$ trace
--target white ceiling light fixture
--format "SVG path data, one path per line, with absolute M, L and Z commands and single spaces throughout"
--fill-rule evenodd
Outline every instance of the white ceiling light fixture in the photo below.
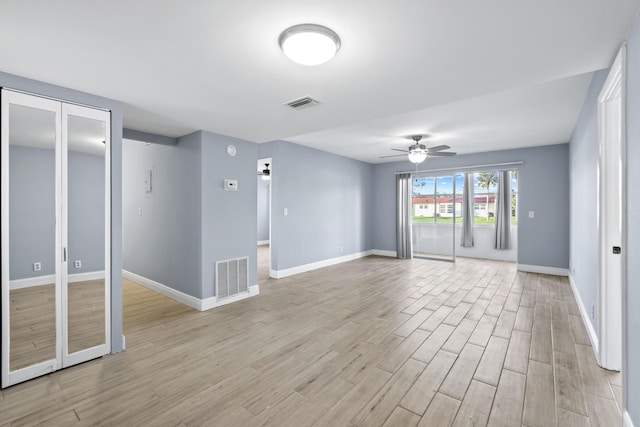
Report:
M 278 41 L 280 47 L 288 58 L 299 64 L 309 66 L 320 65 L 330 60 L 340 48 L 341 44 L 340 36 L 332 30 L 326 27 L 315 24 L 300 24 L 288 28 L 280 34 Z
M 415 164 L 419 164 L 423 162 L 427 157 L 427 149 L 425 145 L 421 144 L 415 144 L 410 146 L 408 156 L 409 161 Z

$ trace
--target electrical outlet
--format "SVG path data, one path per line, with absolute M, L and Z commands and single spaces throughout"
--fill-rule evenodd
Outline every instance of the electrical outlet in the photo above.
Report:
M 594 319 L 595 319 L 595 306 L 596 305 L 592 304 L 591 311 L 591 318 Z
M 41 263 L 42 262 L 36 262 L 34 263 L 33 264 L 33 271 L 41 271 L 42 268 Z
M 138 216 L 142 216 L 142 208 L 138 208 Z
M 82 264 L 81 260 L 75 260 L 74 265 L 74 266 L 76 269 L 80 269 L 82 266 Z
M 340 246 L 340 252 L 342 255 L 344 251 L 344 247 L 342 246 Z

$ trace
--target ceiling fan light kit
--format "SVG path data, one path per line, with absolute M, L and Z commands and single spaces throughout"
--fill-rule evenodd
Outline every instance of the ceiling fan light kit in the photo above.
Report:
M 263 169 L 261 174 L 261 179 L 265 181 L 269 181 L 270 179 L 270 174 L 269 163 L 265 163 L 265 169 Z
M 429 156 L 452 156 L 456 154 L 455 152 L 448 152 L 442 151 L 452 148 L 447 145 L 442 145 L 431 147 L 427 147 L 419 142 L 423 139 L 423 135 L 414 135 L 409 138 L 416 142 L 407 149 L 409 150 L 404 150 L 392 148 L 391 150 L 407 153 L 408 160 L 416 165 L 422 163 Z M 405 155 L 391 155 L 389 156 L 381 156 L 380 158 L 400 157 Z
M 416 144 L 409 147 L 409 151 L 408 156 L 409 161 L 415 164 L 419 164 L 426 160 L 427 156 L 427 150 L 425 145 L 420 144 Z
M 309 66 L 320 65 L 330 60 L 340 48 L 341 44 L 340 36 L 331 29 L 317 24 L 300 24 L 288 28 L 280 34 L 278 41 L 280 47 L 288 58 L 299 64 Z

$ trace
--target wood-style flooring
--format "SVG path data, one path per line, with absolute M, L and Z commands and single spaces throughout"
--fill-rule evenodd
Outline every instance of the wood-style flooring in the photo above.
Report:
M 12 290 L 10 292 L 10 367 L 11 371 L 56 358 L 56 317 L 55 284 L 44 285 Z M 105 296 L 104 279 L 68 283 L 68 353 L 72 353 L 105 343 Z
M 282 279 L 260 281 L 260 295 L 202 313 L 190 309 L 130 282 L 124 284 L 126 351 L 48 375 L 1 391 L 0 425 L 229 426 L 506 426 L 619 426 L 620 375 L 598 368 L 571 289 L 565 278 L 517 272 L 513 263 L 458 258 L 457 263 L 370 257 Z

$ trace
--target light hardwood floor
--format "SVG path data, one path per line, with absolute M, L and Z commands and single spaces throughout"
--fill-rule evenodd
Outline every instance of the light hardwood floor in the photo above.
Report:
M 10 290 L 10 323 L 11 327 L 10 338 L 11 345 L 10 364 L 11 370 L 15 370 L 48 360 L 56 358 L 56 322 L 55 284 L 53 284 Z M 105 343 L 105 291 L 103 279 L 70 283 L 68 285 L 68 320 L 69 354 Z
M 264 280 L 259 296 L 201 313 L 185 307 L 129 282 L 125 283 L 125 329 L 128 350 L 3 390 L 0 402 L 0 425 L 47 425 L 288 426 L 444 426 L 448 425 L 499 426 L 619 426 L 620 375 L 597 367 L 571 289 L 565 278 L 516 272 L 514 264 L 458 258 L 458 263 L 370 257 L 279 280 Z

